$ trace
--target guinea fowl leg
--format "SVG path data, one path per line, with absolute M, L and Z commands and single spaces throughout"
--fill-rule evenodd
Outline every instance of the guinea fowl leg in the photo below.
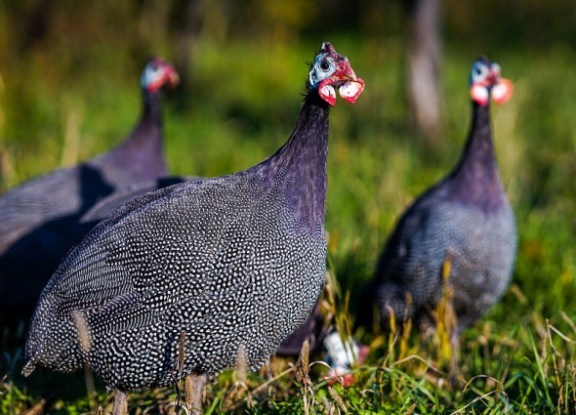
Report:
M 205 376 L 201 375 L 189 375 L 185 377 L 185 396 L 186 406 L 192 415 L 200 415 L 202 412 L 202 400 L 203 388 L 206 381 Z
M 128 415 L 127 406 L 127 397 L 126 393 L 118 389 L 115 389 L 114 392 L 113 415 Z

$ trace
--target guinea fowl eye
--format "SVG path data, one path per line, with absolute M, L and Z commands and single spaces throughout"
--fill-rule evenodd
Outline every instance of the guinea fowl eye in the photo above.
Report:
M 320 67 L 323 71 L 327 72 L 330 68 L 330 64 L 326 61 L 322 61 L 320 65 Z
M 471 75 L 473 81 L 477 82 L 482 80 L 483 77 L 487 75 L 488 71 L 487 67 L 479 63 L 475 65 L 474 64 Z

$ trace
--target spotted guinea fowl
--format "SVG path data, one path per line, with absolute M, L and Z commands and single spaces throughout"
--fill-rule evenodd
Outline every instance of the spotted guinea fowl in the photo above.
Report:
M 107 218 L 124 205 L 137 198 L 155 189 L 160 189 L 176 183 L 189 182 L 199 182 L 205 179 L 195 177 L 171 176 L 157 180 L 153 188 L 145 187 L 135 189 L 131 189 L 123 192 L 117 192 L 110 196 L 103 199 L 89 210 L 80 220 L 80 224 L 89 223 L 96 223 Z M 305 339 L 309 342 L 310 353 L 314 353 L 318 351 L 327 332 L 324 326 L 324 321 L 320 311 L 320 306 L 318 303 L 313 309 L 308 318 L 285 339 L 284 339 L 275 352 L 276 355 L 283 356 L 299 356 Z
M 155 189 L 160 189 L 176 183 L 189 182 L 199 182 L 205 179 L 195 177 L 172 176 L 160 179 L 154 184 L 153 188 L 145 187 L 115 193 L 112 195 L 103 199 L 92 207 L 80 220 L 80 224 L 89 223 L 96 223 L 107 218 L 124 205 L 137 198 Z M 323 317 L 320 311 L 320 306 L 318 303 L 313 309 L 308 318 L 285 339 L 284 339 L 275 352 L 276 355 L 283 356 L 299 356 L 305 339 L 309 342 L 310 354 L 319 351 L 326 333 Z
M 480 317 L 501 297 L 508 284 L 515 259 L 517 238 L 514 216 L 503 189 L 494 152 L 490 121 L 490 98 L 499 103 L 505 102 L 512 94 L 512 83 L 500 77 L 500 66 L 482 57 L 474 63 L 470 77 L 473 121 L 466 145 L 458 163 L 449 175 L 418 198 L 401 217 L 378 262 L 375 277 L 369 289 L 373 300 L 377 305 L 382 323 L 386 326 L 392 309 L 397 319 L 412 318 L 425 327 L 431 320 L 431 312 L 438 303 L 443 291 L 442 267 L 445 262 L 450 264 L 449 282 L 453 292 L 453 304 L 459 331 Z
M 115 392 L 114 413 L 125 413 L 127 406 L 126 392 L 172 384 L 178 379 L 186 378 L 187 408 L 199 408 L 202 388 L 206 378 L 235 365 L 240 358 L 252 371 L 263 364 L 286 336 L 304 321 L 315 303 L 324 281 L 326 250 L 324 224 L 329 106 L 335 103 L 335 89 L 347 100 L 353 103 L 363 90 L 363 81 L 355 75 L 346 57 L 337 53 L 331 44 L 324 42 L 310 69 L 307 92 L 294 130 L 285 145 L 267 160 L 239 173 L 192 183 L 184 182 L 147 194 L 124 206 L 110 218 L 100 223 L 66 258 L 44 289 L 31 324 L 25 352 L 27 361 L 22 374 L 29 375 L 38 365 L 64 372 L 74 371 L 86 364 Z
M 141 78 L 143 97 L 143 108 L 140 120 L 125 141 L 110 151 L 74 167 L 60 169 L 27 182 L 11 190 L 0 197 L 0 308 L 7 314 L 14 314 L 28 319 L 36 304 L 42 289 L 68 250 L 92 227 L 93 223 L 78 223 L 79 218 L 92 206 L 104 197 L 123 190 L 141 187 L 167 174 L 163 152 L 163 139 L 160 100 L 161 92 L 165 86 L 174 87 L 178 81 L 178 76 L 172 66 L 155 57 L 146 65 Z
M 194 177 L 171 176 L 157 180 L 153 188 L 145 187 L 135 189 L 131 189 L 123 192 L 117 192 L 110 196 L 103 199 L 92 207 L 80 220 L 80 224 L 89 223 L 96 223 L 107 218 L 124 205 L 137 198 L 142 196 L 155 189 L 160 189 L 176 183 L 189 182 L 199 182 L 205 179 Z M 283 356 L 299 356 L 305 339 L 309 342 L 310 354 L 320 350 L 326 331 L 324 327 L 324 321 L 320 311 L 320 306 L 318 303 L 313 309 L 308 318 L 285 339 L 284 339 L 275 352 L 276 355 Z

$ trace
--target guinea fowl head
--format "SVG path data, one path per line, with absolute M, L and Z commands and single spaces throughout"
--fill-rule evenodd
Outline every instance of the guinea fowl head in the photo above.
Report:
M 149 93 L 155 92 L 161 89 L 165 86 L 173 89 L 179 84 L 179 75 L 171 65 L 161 59 L 154 57 L 148 63 L 144 69 L 141 78 L 141 86 L 143 90 Z
M 334 107 L 336 100 L 336 95 L 335 91 L 337 88 L 342 98 L 353 104 L 364 89 L 364 81 L 357 77 L 349 62 L 348 58 L 336 52 L 333 46 L 328 42 L 324 42 L 321 47 L 320 53 L 315 57 L 309 74 L 308 85 L 309 92 L 317 91 L 321 98 Z
M 500 76 L 501 68 L 497 63 L 491 62 L 487 57 L 480 57 L 473 65 L 469 80 L 471 98 L 481 106 L 488 106 L 491 97 L 497 104 L 503 104 L 512 96 L 513 90 L 513 85 L 511 81 Z

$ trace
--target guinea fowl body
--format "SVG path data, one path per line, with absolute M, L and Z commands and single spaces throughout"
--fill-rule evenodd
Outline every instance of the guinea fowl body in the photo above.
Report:
M 124 205 L 137 198 L 151 191 L 163 188 L 176 183 L 189 182 L 197 183 L 206 180 L 196 177 L 189 177 L 171 176 L 156 181 L 153 188 L 141 188 L 122 192 L 118 192 L 104 199 L 95 205 L 80 219 L 80 223 L 93 223 L 98 222 L 110 216 Z M 320 312 L 318 303 L 304 323 L 300 326 L 282 342 L 274 353 L 280 356 L 299 356 L 304 341 L 308 340 L 311 354 L 319 349 L 322 341 L 326 333 L 324 326 L 323 318 Z
M 0 196 L 0 302 L 2 310 L 27 318 L 32 311 L 44 286 L 68 250 L 82 238 L 95 223 L 78 223 L 81 216 L 100 200 L 117 192 L 149 185 L 158 178 L 167 175 L 162 146 L 162 127 L 160 99 L 162 85 L 173 83 L 177 75 L 169 64 L 154 58 L 146 68 L 142 78 L 143 98 L 143 108 L 141 118 L 134 129 L 124 142 L 114 149 L 93 159 L 73 167 L 60 169 L 27 182 Z M 149 80 L 157 82 L 153 88 L 144 75 L 153 69 L 156 75 Z
M 329 106 L 313 88 L 307 94 L 295 128 L 287 143 L 274 156 L 251 168 L 229 176 L 178 184 L 145 195 L 129 203 L 95 228 L 66 258 L 44 290 L 32 323 L 26 347 L 27 363 L 22 373 L 29 374 L 37 364 L 60 371 L 74 371 L 87 363 L 108 386 L 124 391 L 167 385 L 184 376 L 193 375 L 209 376 L 236 365 L 241 357 L 252 371 L 265 362 L 284 338 L 306 319 L 323 285 L 326 254 L 324 229 L 328 119 Z M 342 56 L 336 54 L 331 45 L 325 44 L 320 55 L 344 66 L 343 75 L 357 79 Z
M 454 308 L 460 330 L 482 316 L 502 295 L 509 283 L 516 252 L 517 236 L 514 217 L 501 183 L 493 147 L 490 119 L 489 106 L 473 102 L 473 122 L 464 151 L 458 164 L 448 176 L 423 194 L 410 206 L 399 221 L 378 262 L 375 279 L 370 289 L 373 298 L 377 303 L 382 323 L 387 324 L 392 309 L 397 319 L 413 318 L 422 325 L 427 325 L 443 291 L 442 267 L 447 259 L 450 264 L 449 284 L 452 288 Z

